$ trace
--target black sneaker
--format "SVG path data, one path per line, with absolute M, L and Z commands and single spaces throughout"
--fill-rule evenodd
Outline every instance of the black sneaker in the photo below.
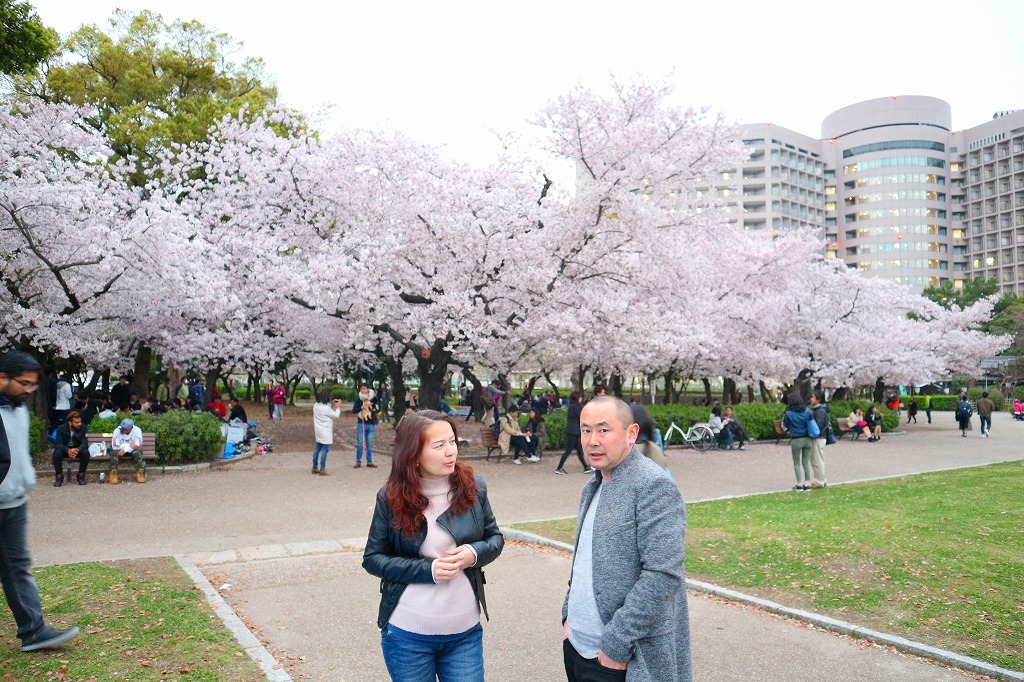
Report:
M 55 647 L 76 637 L 81 633 L 77 626 L 73 626 L 66 630 L 58 630 L 50 626 L 45 626 L 36 636 L 24 641 L 20 648 L 22 652 L 31 652 L 43 649 Z
M 554 472 L 555 474 L 560 475 L 567 475 L 567 472 L 562 468 L 557 468 Z

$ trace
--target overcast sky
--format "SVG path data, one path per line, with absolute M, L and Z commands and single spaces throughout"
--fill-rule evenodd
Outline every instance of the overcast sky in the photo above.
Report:
M 282 2 L 217 0 L 31 0 L 43 21 L 64 35 L 85 22 L 105 28 L 114 7 L 155 10 L 167 19 L 195 19 L 244 43 L 246 55 L 262 57 L 286 104 L 309 112 L 321 104 L 334 104 L 334 126 L 395 127 L 422 141 L 448 146 L 452 154 L 470 161 L 487 157 L 494 146 L 489 130 L 520 130 L 531 113 L 578 82 L 601 88 L 614 76 L 665 77 L 676 85 L 676 99 L 680 105 L 710 106 L 741 122 L 770 122 L 819 138 L 821 121 L 834 110 L 870 98 L 909 94 L 939 97 L 951 103 L 954 128 L 972 127 L 990 119 L 994 111 L 1024 107 L 1024 47 L 1019 32 L 1024 23 L 1024 3 L 1019 0 L 886 0 L 834 3 L 818 0 L 639 3 L 553 0 L 479 1 L 289 0 Z

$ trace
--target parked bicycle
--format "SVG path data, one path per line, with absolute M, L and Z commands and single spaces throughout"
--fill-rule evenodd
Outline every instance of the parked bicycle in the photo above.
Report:
M 696 420 L 690 420 L 692 425 L 684 432 L 683 429 L 674 422 L 670 424 L 663 438 L 666 449 L 671 443 L 672 437 L 674 433 L 682 437 L 682 445 L 685 447 L 690 447 L 698 451 L 703 452 L 715 446 L 716 440 L 714 433 L 707 423 L 694 423 Z

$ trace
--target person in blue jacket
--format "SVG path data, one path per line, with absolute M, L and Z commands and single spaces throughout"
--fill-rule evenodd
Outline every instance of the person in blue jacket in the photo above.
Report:
M 796 482 L 793 491 L 810 491 L 812 482 L 811 461 L 814 449 L 814 440 L 809 435 L 809 421 L 813 418 L 811 411 L 807 406 L 799 392 L 795 391 L 788 396 L 788 406 L 783 417 L 783 427 L 790 436 L 791 451 Z

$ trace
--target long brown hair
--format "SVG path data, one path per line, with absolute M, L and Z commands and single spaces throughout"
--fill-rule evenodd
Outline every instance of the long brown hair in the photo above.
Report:
M 393 527 L 407 537 L 415 537 L 425 520 L 424 511 L 428 505 L 428 500 L 422 491 L 417 470 L 418 460 L 426 442 L 426 432 L 435 422 L 444 421 L 449 423 L 458 443 L 457 427 L 453 420 L 440 412 L 428 410 L 406 414 L 397 430 L 390 474 L 385 487 L 385 497 L 391 509 Z M 472 507 L 478 497 L 472 467 L 456 461 L 454 472 L 448 477 L 450 506 L 448 511 L 453 515 L 459 515 Z

